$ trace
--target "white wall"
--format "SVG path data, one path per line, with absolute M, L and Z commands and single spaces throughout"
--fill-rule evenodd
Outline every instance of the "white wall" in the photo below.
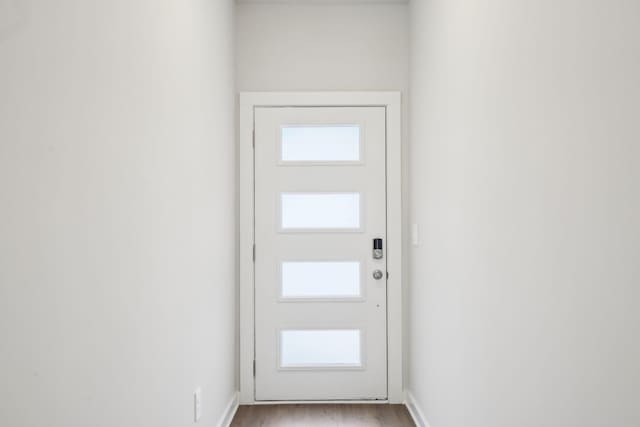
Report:
M 412 2 L 411 173 L 412 220 L 421 226 L 421 245 L 412 251 L 410 389 L 433 427 L 588 427 L 605 426 L 634 427 L 640 425 L 640 312 L 637 305 L 640 297 L 640 130 L 638 116 L 640 109 L 640 3 L 634 0 L 590 1 L 557 0 L 553 1 L 497 0 L 478 2 L 456 0 L 433 0 Z
M 234 392 L 234 264 L 235 242 L 234 229 L 233 34 L 233 3 L 229 0 L 154 1 L 0 0 L 0 426 L 174 427 L 192 425 L 194 388 L 203 387 L 203 426 L 214 426 Z
M 266 91 L 345 90 L 406 90 L 408 86 L 408 44 L 409 40 L 407 6 L 402 4 L 319 4 L 272 3 L 268 4 L 238 4 L 237 9 L 237 84 L 240 91 Z

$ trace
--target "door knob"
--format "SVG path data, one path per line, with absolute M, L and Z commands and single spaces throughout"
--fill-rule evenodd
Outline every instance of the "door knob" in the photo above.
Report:
M 373 273 L 373 277 L 375 280 L 379 280 L 383 278 L 384 275 L 382 271 L 380 270 L 375 270 Z

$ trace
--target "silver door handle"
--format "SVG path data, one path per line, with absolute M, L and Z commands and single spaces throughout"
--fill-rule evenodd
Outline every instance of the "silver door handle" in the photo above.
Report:
M 373 273 L 373 277 L 375 280 L 379 280 L 383 278 L 384 274 L 381 270 L 375 270 Z

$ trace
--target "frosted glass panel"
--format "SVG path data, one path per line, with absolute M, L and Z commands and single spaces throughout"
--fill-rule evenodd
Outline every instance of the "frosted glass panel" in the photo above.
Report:
M 359 330 L 283 330 L 281 334 L 281 367 L 309 367 L 338 366 L 361 366 L 361 335 Z
M 281 143 L 281 161 L 320 161 L 325 162 L 360 161 L 360 128 L 356 125 L 341 125 L 339 126 L 294 126 L 282 128 Z
M 282 297 L 287 298 L 342 297 L 360 297 L 360 262 L 283 262 L 282 267 Z
M 360 193 L 281 193 L 281 225 L 283 229 L 360 229 Z

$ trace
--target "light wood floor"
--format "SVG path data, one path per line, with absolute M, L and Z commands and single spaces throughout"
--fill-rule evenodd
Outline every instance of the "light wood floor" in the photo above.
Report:
M 416 427 L 404 405 L 370 404 L 292 404 L 290 405 L 256 405 L 240 406 L 232 422 L 230 427 Z

